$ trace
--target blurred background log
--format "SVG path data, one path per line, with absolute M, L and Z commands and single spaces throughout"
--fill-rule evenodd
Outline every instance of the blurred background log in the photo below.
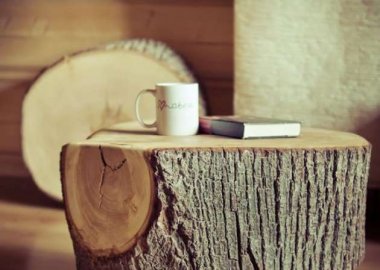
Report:
M 162 1 L 100 1 L 73 0 L 53 2 L 47 0 L 17 1 L 4 0 L 0 2 L 0 162 L 0 175 L 24 176 L 28 174 L 21 157 L 21 142 L 20 129 L 22 100 L 28 88 L 38 74 L 45 68 L 62 57 L 77 51 L 104 44 L 112 41 L 130 38 L 154 38 L 165 42 L 184 58 L 192 69 L 200 82 L 209 107 L 209 114 L 232 114 L 233 60 L 233 0 L 179 1 L 166 0 Z M 216 95 L 219 99 L 212 99 Z

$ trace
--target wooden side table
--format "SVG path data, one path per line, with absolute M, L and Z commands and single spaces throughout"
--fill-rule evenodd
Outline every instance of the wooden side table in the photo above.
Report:
M 206 135 L 186 137 L 173 137 L 157 136 L 151 131 L 142 130 L 134 122 L 98 132 L 87 141 L 69 144 L 63 148 L 61 160 L 62 181 L 67 220 L 74 245 L 78 269 L 352 269 L 357 267 L 363 258 L 364 252 L 366 189 L 371 149 L 369 143 L 359 136 L 348 133 L 315 129 L 304 129 L 299 138 L 242 140 Z

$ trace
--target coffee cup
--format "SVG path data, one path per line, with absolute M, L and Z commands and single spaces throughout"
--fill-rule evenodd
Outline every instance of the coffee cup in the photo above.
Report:
M 138 122 L 143 126 L 149 128 L 156 127 L 158 134 L 163 135 L 180 136 L 193 135 L 197 133 L 199 124 L 198 101 L 199 91 L 199 87 L 197 83 L 157 83 L 154 89 L 150 89 L 142 90 L 138 95 L 135 102 L 135 111 Z M 146 123 L 140 114 L 139 105 L 140 107 L 140 99 L 145 94 L 150 94 L 155 97 L 156 111 L 156 120 L 152 123 Z

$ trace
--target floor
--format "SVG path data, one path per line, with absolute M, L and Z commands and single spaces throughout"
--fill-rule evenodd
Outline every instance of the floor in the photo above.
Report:
M 0 177 L 0 267 L 3 270 L 41 270 L 45 269 L 64 270 L 75 269 L 75 260 L 62 206 L 62 205 L 49 199 L 39 192 L 30 179 L 8 178 Z M 376 270 L 380 269 L 380 241 L 368 240 L 366 247 L 366 258 L 358 270 Z
M 11 269 L 14 270 L 42 270 L 46 269 L 63 270 L 75 269 L 75 260 L 71 241 L 67 227 L 62 205 L 51 200 L 39 192 L 30 178 L 8 178 L 0 177 L 0 215 L 1 219 L 0 226 L 0 269 L 5 270 Z

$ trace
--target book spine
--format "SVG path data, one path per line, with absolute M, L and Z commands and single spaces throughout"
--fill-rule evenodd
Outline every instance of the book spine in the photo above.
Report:
M 212 134 L 212 120 L 210 119 L 200 118 L 199 121 L 199 132 L 202 134 Z
M 216 120 L 212 122 L 211 129 L 212 134 L 229 137 L 236 138 L 243 138 L 244 134 L 244 124 L 239 123 L 230 121 L 220 121 Z

